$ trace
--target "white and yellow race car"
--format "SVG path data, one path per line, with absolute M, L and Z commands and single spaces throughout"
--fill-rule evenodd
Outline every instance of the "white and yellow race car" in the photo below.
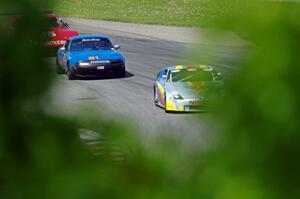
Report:
M 200 111 L 209 109 L 208 106 L 211 102 L 218 100 L 223 96 L 223 89 L 224 85 L 223 78 L 221 73 L 217 73 L 213 67 L 205 65 L 181 65 L 177 66 L 171 66 L 164 69 L 159 72 L 154 83 L 153 89 L 154 91 L 154 101 L 155 105 L 159 106 L 165 109 L 166 112 L 170 112 L 174 111 L 181 112 Z

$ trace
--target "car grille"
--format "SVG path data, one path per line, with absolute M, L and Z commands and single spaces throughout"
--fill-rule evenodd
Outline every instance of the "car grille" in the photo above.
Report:
M 107 76 L 119 74 L 121 71 L 125 69 L 125 66 L 121 60 L 113 60 L 109 63 L 101 64 L 96 64 L 92 66 L 88 67 L 82 67 L 78 69 L 77 74 L 83 76 Z M 100 70 L 96 68 L 100 66 L 104 66 L 104 69 Z
M 120 60 L 113 60 L 112 59 L 111 64 L 115 65 L 120 64 L 123 62 Z
M 185 106 L 185 110 L 190 111 L 199 111 L 208 110 L 208 106 L 206 105 L 188 105 L 190 106 Z

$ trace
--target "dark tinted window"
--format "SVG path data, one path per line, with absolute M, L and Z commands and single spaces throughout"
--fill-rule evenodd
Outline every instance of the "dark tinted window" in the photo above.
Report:
M 162 72 L 161 70 L 157 75 L 156 78 L 157 81 L 159 79 Z
M 213 79 L 212 72 L 210 71 L 205 71 L 197 69 L 193 70 L 184 69 L 180 70 L 175 70 L 171 71 L 169 78 L 171 82 L 188 82 L 205 81 L 212 81 Z
M 76 51 L 93 50 L 111 50 L 113 47 L 110 41 L 111 40 L 109 40 L 105 38 L 90 38 L 88 39 L 79 39 L 72 41 L 71 46 L 71 51 Z
M 70 41 L 69 40 L 67 41 L 66 42 L 64 46 L 67 51 L 69 50 L 69 45 Z
M 59 23 L 56 18 L 45 18 L 46 22 L 48 27 L 58 27 L 59 25 Z
M 167 70 L 163 70 L 160 75 L 159 78 L 158 82 L 159 81 L 162 85 L 163 83 L 164 85 L 165 79 L 162 77 L 167 74 Z

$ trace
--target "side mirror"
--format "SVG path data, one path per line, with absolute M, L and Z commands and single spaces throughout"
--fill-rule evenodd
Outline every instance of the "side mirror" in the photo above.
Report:
M 162 77 L 165 81 L 167 79 L 167 75 L 162 75 Z
M 116 50 L 120 49 L 120 45 L 114 45 L 114 49 Z
M 66 51 L 66 50 L 65 46 L 63 46 L 59 48 L 59 51 Z
M 222 73 L 217 73 L 216 76 L 215 80 L 223 80 L 223 78 Z

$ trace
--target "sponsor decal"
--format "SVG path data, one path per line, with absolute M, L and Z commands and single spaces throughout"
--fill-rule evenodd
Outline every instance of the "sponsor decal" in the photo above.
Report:
M 190 70 L 195 70 L 196 68 L 197 67 L 193 64 L 191 64 L 187 66 L 187 69 Z
M 201 101 L 199 100 L 190 100 L 189 103 L 189 105 L 194 106 L 200 105 L 201 103 Z
M 91 41 L 101 41 L 101 39 L 95 38 L 91 38 L 89 39 L 82 39 L 82 42 Z
M 205 87 L 205 82 L 194 82 L 193 84 L 192 82 L 191 89 L 192 91 L 197 92 L 203 92 L 208 90 L 206 86 Z
M 170 71 L 173 73 L 177 73 L 181 71 L 178 69 Z
M 98 66 L 97 69 L 100 70 L 104 70 L 106 68 L 103 66 Z
M 91 60 L 95 60 L 95 57 L 93 56 L 89 56 L 88 58 L 91 62 Z
M 97 61 L 90 61 L 91 64 L 103 64 L 110 63 L 110 61 L 108 60 L 99 60 Z
M 208 90 L 208 89 L 200 87 L 193 87 L 191 90 L 195 92 L 203 92 Z
M 200 69 L 206 69 L 207 67 L 207 65 L 200 65 Z
M 181 65 L 177 65 L 179 66 L 175 66 L 175 69 L 179 70 L 183 69 L 183 66 Z
M 63 45 L 67 42 L 63 40 L 54 40 L 46 42 L 46 45 Z
M 208 71 L 206 72 L 213 71 L 213 68 L 210 66 L 204 65 L 200 65 L 200 69 L 204 70 L 202 71 Z

